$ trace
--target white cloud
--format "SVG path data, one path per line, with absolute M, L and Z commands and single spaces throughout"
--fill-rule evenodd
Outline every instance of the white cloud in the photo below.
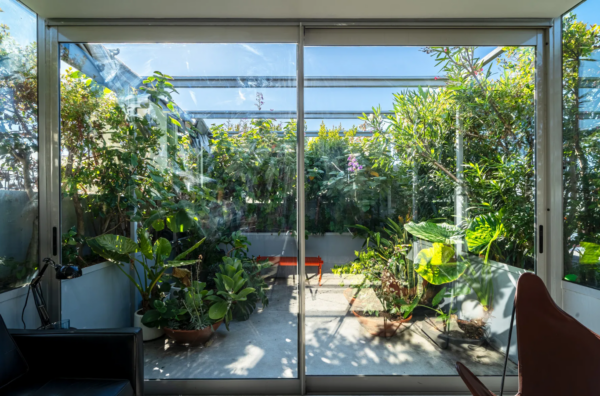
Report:
M 196 97 L 195 96 L 194 92 L 190 90 L 189 92 L 193 102 L 197 105 Z
M 245 101 L 246 99 L 245 95 L 240 91 L 242 90 L 238 90 L 239 99 L 242 101 Z

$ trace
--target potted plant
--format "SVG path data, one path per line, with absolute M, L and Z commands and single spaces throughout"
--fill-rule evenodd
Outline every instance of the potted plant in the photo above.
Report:
M 366 236 L 365 242 L 366 250 L 357 253 L 357 259 L 352 263 L 334 268 L 333 272 L 337 274 L 357 274 L 363 276 L 361 284 L 355 287 L 356 291 L 350 288 L 345 291 L 345 295 L 352 307 L 351 311 L 356 316 L 363 327 L 372 335 L 390 337 L 394 335 L 402 324 L 411 320 L 413 311 L 421 299 L 422 293 L 417 284 L 417 278 L 407 257 L 408 249 L 410 245 L 406 244 L 407 235 L 398 224 L 388 218 L 387 225 L 381 232 L 374 232 L 361 225 L 354 226 L 362 235 Z
M 461 251 L 455 250 L 455 245 L 462 242 L 466 232 L 460 227 L 444 223 L 423 222 L 416 224 L 411 222 L 405 225 L 405 229 L 415 237 L 430 242 L 432 247 L 421 249 L 414 260 L 415 271 L 429 284 L 442 287 L 434 296 L 430 305 L 419 305 L 436 313 L 438 317 L 432 318 L 425 318 L 420 327 L 425 334 L 443 349 L 447 348 L 449 343 L 460 344 L 480 344 L 484 342 L 482 330 L 478 323 L 458 319 L 454 305 L 457 296 L 465 293 L 464 288 L 455 289 L 455 281 L 459 280 L 465 273 L 470 264 L 463 256 Z M 445 297 L 450 300 L 446 308 L 439 305 Z
M 174 277 L 178 283 L 179 288 L 174 294 L 174 298 L 153 301 L 153 309 L 147 310 L 142 319 L 142 323 L 148 327 L 164 329 L 168 337 L 181 344 L 198 345 L 207 342 L 213 333 L 224 321 L 228 331 L 230 322 L 233 318 L 233 305 L 247 301 L 248 297 L 256 293 L 255 289 L 250 287 L 243 287 L 247 284 L 241 260 L 224 256 L 223 262 L 215 276 L 215 289 L 209 290 L 206 282 L 191 281 L 191 272 L 184 270 L 175 271 Z
M 154 301 L 153 308 L 147 311 L 142 318 L 142 323 L 149 327 L 163 329 L 168 337 L 179 344 L 199 345 L 207 342 L 223 321 L 224 316 L 217 316 L 209 313 L 211 307 L 215 303 L 208 298 L 214 295 L 212 290 L 206 290 L 206 283 L 193 281 L 190 285 L 177 291 L 174 298 Z
M 134 313 L 134 326 L 142 328 L 144 341 L 155 339 L 165 334 L 162 329 L 147 327 L 142 322 L 143 315 L 150 309 L 152 301 L 162 300 L 170 288 L 170 284 L 161 280 L 167 269 L 192 264 L 197 260 L 181 260 L 203 243 L 204 239 L 197 242 L 189 249 L 168 261 L 172 251 L 171 243 L 165 238 L 158 238 L 152 245 L 148 230 L 141 227 L 138 231 L 138 243 L 129 238 L 119 235 L 107 234 L 88 239 L 87 243 L 94 252 L 116 265 L 121 271 L 134 285 L 142 297 L 142 307 Z M 129 268 L 133 269 L 134 275 L 130 274 Z M 135 253 L 141 253 L 138 257 Z

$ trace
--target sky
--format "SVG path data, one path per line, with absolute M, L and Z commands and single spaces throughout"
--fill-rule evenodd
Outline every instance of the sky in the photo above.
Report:
M 14 0 L 0 0 L 0 8 L 3 12 L 0 12 L 0 24 L 6 24 L 10 29 L 11 36 L 16 39 L 18 43 L 22 45 L 30 43 L 36 40 L 37 30 L 37 19 L 35 14 L 21 4 Z
M 104 44 L 107 48 L 120 50 L 117 58 L 140 76 L 150 75 L 156 70 L 172 76 L 294 76 L 296 72 L 296 44 Z M 305 47 L 305 76 L 365 76 L 370 77 L 401 76 L 441 76 L 439 68 L 431 56 L 423 52 L 423 47 Z M 257 110 L 256 97 L 259 92 L 264 96 L 263 110 L 296 110 L 296 90 L 292 88 L 235 89 L 231 88 L 202 88 L 198 89 L 179 89 L 175 101 L 183 110 Z M 333 110 L 369 111 L 373 106 L 381 106 L 382 110 L 390 110 L 393 106 L 393 94 L 398 92 L 401 88 L 305 88 L 305 109 L 322 111 Z M 326 126 L 342 125 L 345 129 L 360 124 L 360 120 L 326 120 Z M 308 131 L 318 130 L 321 120 L 307 120 Z M 477 50 L 479 56 L 483 56 L 494 48 L 488 47 Z M 210 124 L 223 122 L 225 120 L 205 120 Z

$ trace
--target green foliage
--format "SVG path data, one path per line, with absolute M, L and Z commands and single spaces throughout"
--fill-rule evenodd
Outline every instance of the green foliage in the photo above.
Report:
M 139 228 L 138 233 L 139 242 L 135 242 L 127 237 L 111 234 L 101 235 L 87 240 L 88 244 L 94 252 L 114 264 L 130 279 L 142 296 L 142 309 L 144 313 L 148 311 L 152 300 L 162 300 L 158 284 L 168 268 L 179 267 L 196 263 L 197 260 L 181 260 L 200 245 L 204 240 L 199 241 L 189 249 L 172 260 L 168 260 L 172 249 L 169 241 L 161 237 L 151 244 L 148 229 Z M 130 264 L 138 278 L 132 277 L 126 269 Z M 134 254 L 140 252 L 141 260 Z M 141 266 L 141 274 L 136 263 Z
M 0 289 L 18 287 L 28 282 L 38 268 L 39 235 L 38 196 L 38 154 L 39 150 L 38 133 L 38 121 L 37 48 L 35 42 L 22 44 L 11 36 L 9 26 L 0 23 L 0 172 L 5 175 L 4 189 L 25 191 L 28 201 L 22 210 L 23 221 L 28 222 L 33 231 L 27 249 L 18 258 L 10 257 L 0 257 L 2 265 L 8 268 L 8 273 L 3 271 Z
M 433 243 L 450 244 L 461 242 L 464 235 L 464 231 L 460 227 L 445 223 L 423 222 L 417 224 L 410 222 L 404 225 L 404 227 L 409 233 L 416 237 Z
M 245 287 L 248 281 L 244 274 L 244 270 L 240 259 L 228 257 L 224 257 L 223 262 L 220 266 L 220 271 L 216 275 L 215 283 L 217 292 L 214 296 L 207 297 L 214 302 L 209 311 L 209 317 L 214 320 L 223 319 L 228 330 L 229 324 L 233 318 L 232 305 L 235 303 L 247 301 L 248 296 L 256 292 L 256 289 L 249 287 Z
M 217 323 L 221 318 L 210 318 L 208 314 L 210 307 L 216 303 L 208 297 L 213 296 L 213 290 L 206 290 L 206 283 L 193 281 L 190 285 L 175 292 L 175 298 L 154 301 L 154 309 L 147 310 L 142 319 L 142 323 L 150 327 L 166 327 L 177 330 L 200 330 Z M 182 283 L 178 286 L 185 286 Z
M 187 312 L 187 310 L 180 307 L 179 303 L 175 300 L 166 299 L 165 301 L 156 299 L 153 303 L 153 309 L 148 310 L 142 317 L 142 323 L 149 327 L 163 328 L 168 326 L 171 321 L 180 321 Z
M 595 243 L 589 242 L 581 242 L 580 245 L 584 250 L 583 254 L 579 260 L 579 264 L 586 265 L 591 265 L 598 266 L 600 259 L 600 245 Z
M 427 281 L 434 285 L 440 285 L 450 283 L 460 278 L 464 273 L 469 263 L 461 258 L 457 261 L 455 257 L 455 250 L 450 246 L 445 245 L 441 243 L 433 243 L 433 247 L 421 250 L 415 259 L 414 270 Z
M 469 251 L 473 252 L 479 255 L 485 254 L 485 263 L 487 264 L 490 251 L 494 242 L 503 237 L 506 231 L 506 230 L 502 221 L 502 209 L 500 213 L 481 215 L 474 218 L 466 231 L 466 239 Z
M 417 283 L 417 276 L 410 261 L 407 256 L 409 246 L 407 235 L 399 224 L 387 218 L 387 226 L 377 233 L 361 225 L 353 226 L 359 231 L 358 235 L 365 237 L 365 250 L 356 253 L 357 259 L 353 262 L 343 266 L 335 266 L 332 273 L 339 274 L 358 274 L 363 275 L 363 281 L 357 288 L 359 292 L 366 289 L 374 292 L 385 312 L 393 316 L 400 315 L 405 318 L 409 317 L 421 300 L 423 294 Z
M 597 63 L 600 40 L 600 26 L 587 24 L 578 20 L 574 14 L 567 14 L 563 19 L 563 203 L 564 223 L 563 227 L 565 275 L 570 280 L 600 289 L 600 265 L 598 265 L 595 246 L 600 245 L 600 208 L 598 192 L 600 185 L 600 173 L 597 165 L 600 160 L 600 129 L 596 120 L 588 119 L 587 114 L 593 114 L 599 110 L 597 79 L 600 75 Z M 586 249 L 581 256 L 582 248 Z

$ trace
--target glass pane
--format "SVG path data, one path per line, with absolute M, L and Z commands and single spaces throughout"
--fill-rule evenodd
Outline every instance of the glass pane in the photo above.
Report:
M 308 375 L 456 375 L 455 362 L 460 360 L 478 375 L 502 375 L 516 280 L 521 273 L 534 270 L 535 128 L 534 92 L 535 54 L 533 47 L 307 47 L 306 52 L 306 227 L 307 233 L 306 346 Z M 517 374 L 516 342 L 513 336 L 508 374 Z
M 564 218 L 564 280 L 600 289 L 600 207 L 598 199 L 598 189 L 600 185 L 600 174 L 597 163 L 600 158 L 600 92 L 599 88 L 600 76 L 599 59 L 600 29 L 597 25 L 600 8 L 597 2 L 586 2 L 563 18 L 563 192 Z
M 2 205 L 2 216 L 4 224 L 0 232 L 0 293 L 29 283 L 38 266 L 39 231 L 38 202 L 38 123 L 37 78 L 36 15 L 16 1 L 2 0 L 0 5 L 0 74 L 0 190 Z
M 145 331 L 145 377 L 151 379 L 297 378 L 296 193 L 296 45 L 288 44 L 89 44 L 61 44 L 62 245 L 62 261 L 83 266 L 83 277 L 62 283 L 62 312 L 76 328 L 139 326 Z M 94 311 L 81 311 L 84 306 L 94 306 Z

